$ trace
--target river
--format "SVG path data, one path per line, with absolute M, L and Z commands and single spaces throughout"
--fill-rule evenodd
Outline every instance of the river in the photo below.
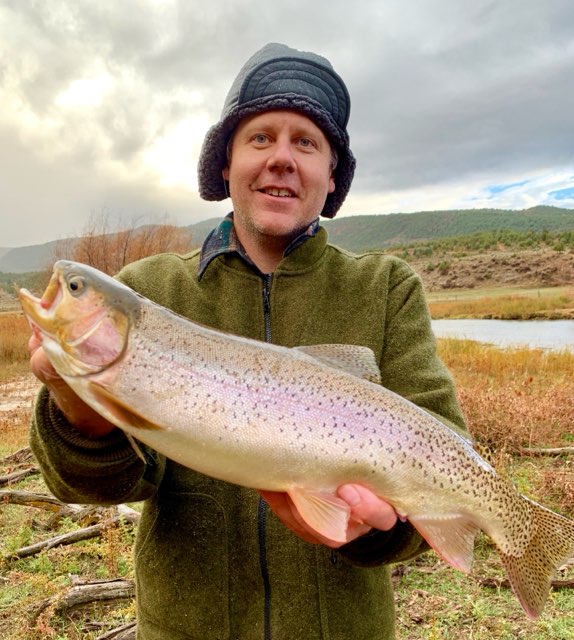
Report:
M 574 352 L 574 320 L 507 320 L 445 319 L 432 321 L 433 330 L 438 338 L 448 337 L 488 343 L 503 347 L 517 347 L 540 348 L 557 351 L 566 350 Z

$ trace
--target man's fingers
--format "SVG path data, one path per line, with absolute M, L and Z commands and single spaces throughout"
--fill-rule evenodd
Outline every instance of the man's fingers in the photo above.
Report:
M 391 505 L 380 499 L 368 489 L 360 485 L 349 484 L 341 486 L 338 490 L 338 495 L 351 506 L 351 515 L 347 530 L 347 542 L 366 534 L 373 528 L 381 530 L 387 530 L 393 527 L 397 520 L 397 514 Z M 316 543 L 321 543 L 336 549 L 344 543 L 327 539 L 309 527 L 301 517 L 288 495 L 281 492 L 272 492 L 260 490 L 259 492 L 266 501 L 271 509 L 285 525 L 306 541 Z
M 29 349 L 31 354 L 30 361 L 30 367 L 33 374 L 42 382 L 49 385 L 55 382 L 64 384 L 63 382 L 48 359 L 43 349 L 40 344 L 36 344 L 35 336 L 31 336 L 29 343 Z
M 339 487 L 338 492 L 339 497 L 346 501 L 351 507 L 351 518 L 357 522 L 366 524 L 373 528 L 385 531 L 390 529 L 397 523 L 397 514 L 392 506 L 379 498 L 367 488 L 357 484 L 348 484 Z

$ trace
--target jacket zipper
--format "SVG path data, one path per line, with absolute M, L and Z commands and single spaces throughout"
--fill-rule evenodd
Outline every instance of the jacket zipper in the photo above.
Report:
M 273 275 L 271 274 L 265 274 L 263 277 L 263 293 L 262 291 L 263 299 L 264 322 L 265 334 L 265 342 L 272 343 L 271 326 L 270 292 Z
M 263 582 L 264 592 L 264 640 L 271 640 L 271 588 L 267 560 L 266 537 L 267 511 L 267 504 L 260 496 L 258 510 L 258 532 L 259 554 L 260 568 Z M 272 274 L 265 274 L 263 277 L 263 287 L 262 296 L 264 319 L 265 342 L 272 343 L 271 324 L 270 293 L 272 278 Z

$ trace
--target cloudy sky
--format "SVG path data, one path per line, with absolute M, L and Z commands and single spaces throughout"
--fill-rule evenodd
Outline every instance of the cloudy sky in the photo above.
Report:
M 225 214 L 230 203 L 203 203 L 197 194 L 196 165 L 201 142 L 207 128 L 217 120 L 227 89 L 244 61 L 266 42 L 275 41 L 324 54 L 347 82 L 353 103 L 349 131 L 358 166 L 353 189 L 340 214 L 407 212 L 440 209 L 486 207 L 522 209 L 539 203 L 574 208 L 574 3 L 570 0 L 420 0 L 291 0 L 283 2 L 249 0 L 0 0 L 0 247 L 23 246 L 80 234 L 92 216 L 107 215 L 127 222 L 167 220 L 182 225 Z

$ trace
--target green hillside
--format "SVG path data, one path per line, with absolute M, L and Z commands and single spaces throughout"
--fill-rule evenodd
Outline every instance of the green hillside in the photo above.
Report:
M 338 217 L 333 220 L 322 220 L 322 224 L 327 228 L 331 242 L 347 249 L 358 252 L 374 249 L 381 249 L 424 242 L 434 242 L 446 238 L 472 237 L 468 241 L 477 242 L 476 236 L 494 231 L 527 234 L 547 232 L 553 234 L 560 232 L 574 231 L 574 209 L 538 206 L 524 210 L 475 209 L 465 210 L 433 211 L 376 215 L 358 215 Z M 0 273 L 20 273 L 45 269 L 50 262 L 57 242 L 53 241 L 46 244 L 7 249 L 0 247 Z M 187 226 L 192 234 L 194 245 L 200 246 L 210 230 L 217 226 L 221 218 L 213 218 Z
M 323 223 L 328 231 L 331 242 L 353 251 L 363 251 L 371 249 L 384 248 L 420 241 L 451 237 L 468 236 L 481 232 L 497 230 L 510 230 L 519 232 L 562 231 L 574 230 L 574 210 L 544 206 L 538 206 L 523 210 L 477 209 L 404 213 L 381 215 L 362 215 L 342 217 Z

